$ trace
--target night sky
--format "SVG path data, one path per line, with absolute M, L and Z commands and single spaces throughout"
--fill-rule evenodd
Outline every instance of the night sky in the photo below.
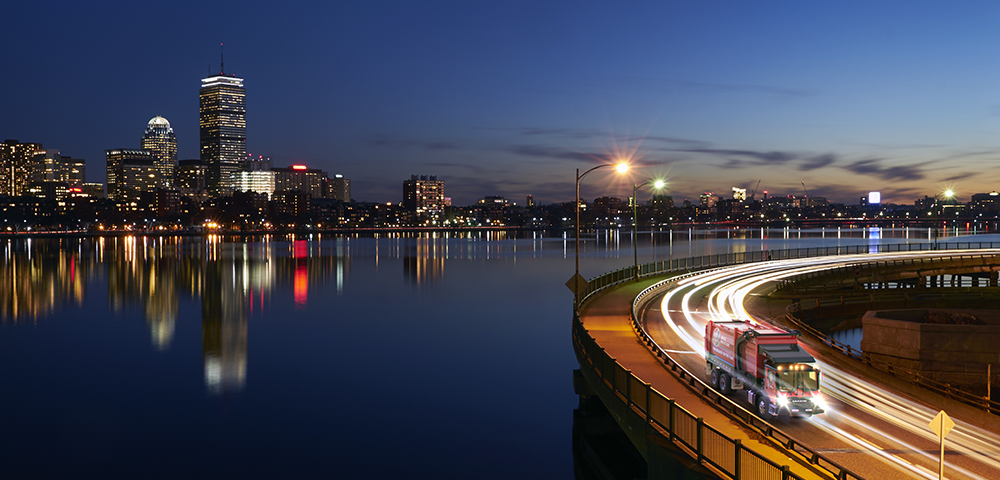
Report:
M 502 195 L 520 204 L 529 193 L 540 203 L 572 202 L 575 172 L 626 154 L 637 168 L 625 179 L 610 169 L 593 172 L 584 182 L 582 197 L 630 196 L 632 183 L 663 176 L 676 202 L 709 191 L 728 196 L 733 185 L 773 193 L 801 195 L 803 181 L 811 195 L 854 204 L 868 190 L 881 190 L 883 201 L 906 203 L 953 188 L 959 199 L 998 189 L 1000 144 L 1000 4 L 989 2 L 650 2 L 251 2 L 6 2 L 0 38 L 0 138 L 36 142 L 88 162 L 88 181 L 104 182 L 105 148 L 137 147 L 148 119 L 160 114 L 170 121 L 178 138 L 179 159 L 198 158 L 198 91 L 201 77 L 220 71 L 219 44 L 225 42 L 225 71 L 246 79 L 248 152 L 271 157 L 276 167 L 301 163 L 352 179 L 356 201 L 400 202 L 402 182 L 412 174 L 438 175 L 455 205 L 468 205 L 487 195 Z

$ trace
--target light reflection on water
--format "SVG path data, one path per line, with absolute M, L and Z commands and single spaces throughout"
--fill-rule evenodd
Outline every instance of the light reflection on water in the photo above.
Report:
M 0 240 L 0 361 L 4 390 L 23 394 L 0 396 L 0 407 L 19 414 L 6 425 L 0 446 L 10 460 L 4 470 L 18 476 L 72 476 L 80 472 L 100 472 L 106 477 L 316 476 L 318 472 L 371 477 L 423 475 L 453 477 L 475 471 L 496 478 L 524 477 L 525 465 L 540 478 L 569 478 L 573 471 L 567 441 L 575 399 L 568 380 L 576 362 L 568 341 L 571 295 L 564 285 L 573 272 L 573 233 L 493 232 L 452 234 L 321 235 L 235 239 L 219 236 Z M 689 229 L 638 233 L 640 263 L 690 256 L 786 248 L 928 241 L 927 232 L 910 229 Z M 594 232 L 582 239 L 581 271 L 587 278 L 632 264 L 631 230 Z M 393 468 L 384 459 L 387 437 L 400 443 Z M 483 473 L 481 465 L 508 465 Z M 222 457 L 241 458 L 241 462 L 219 463 Z M 68 459 L 64 467 L 50 461 L 52 457 Z

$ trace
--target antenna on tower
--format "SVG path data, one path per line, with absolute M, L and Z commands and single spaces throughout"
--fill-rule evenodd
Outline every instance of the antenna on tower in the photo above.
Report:
M 220 69 L 222 74 L 224 74 L 224 52 L 223 43 L 220 43 Z

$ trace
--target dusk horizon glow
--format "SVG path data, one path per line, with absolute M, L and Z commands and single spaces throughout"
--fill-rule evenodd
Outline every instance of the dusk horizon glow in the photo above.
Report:
M 990 168 L 1000 155 L 1000 66 L 991 60 L 996 42 L 992 20 L 1000 16 L 1000 5 L 912 3 L 770 4 L 669 2 L 626 6 L 588 2 L 475 4 L 449 3 L 283 4 L 279 10 L 265 3 L 139 5 L 117 1 L 93 5 L 59 2 L 8 5 L 9 25 L 1 32 L 8 74 L 0 78 L 0 138 L 34 142 L 87 161 L 87 181 L 105 182 L 105 149 L 137 148 L 145 126 L 156 115 L 167 119 L 177 135 L 178 159 L 199 159 L 198 94 L 200 79 L 222 71 L 219 46 L 225 43 L 225 72 L 246 79 L 247 152 L 271 158 L 275 166 L 305 165 L 349 178 L 357 201 L 400 202 L 402 182 L 412 175 L 437 175 L 456 206 L 469 205 L 492 194 L 522 205 L 529 194 L 540 204 L 572 202 L 575 170 L 627 158 L 632 166 L 627 173 L 597 172 L 584 181 L 580 193 L 588 201 L 603 194 L 627 198 L 634 184 L 665 178 L 664 193 L 679 203 L 708 191 L 727 198 L 734 186 L 776 195 L 809 195 L 855 206 L 870 191 L 880 191 L 882 203 L 912 204 L 916 199 L 953 190 L 957 201 L 1000 189 L 1000 175 Z M 640 189 L 640 202 L 655 193 L 648 187 Z

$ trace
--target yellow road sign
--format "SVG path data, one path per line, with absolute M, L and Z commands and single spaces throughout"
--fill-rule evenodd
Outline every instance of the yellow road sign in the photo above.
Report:
M 955 424 L 946 413 L 942 410 L 933 419 L 928 426 L 933 432 L 941 438 L 943 438 L 954 428 Z M 941 429 L 943 424 L 943 430 Z

